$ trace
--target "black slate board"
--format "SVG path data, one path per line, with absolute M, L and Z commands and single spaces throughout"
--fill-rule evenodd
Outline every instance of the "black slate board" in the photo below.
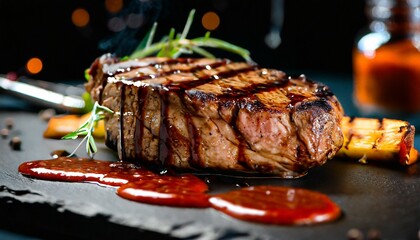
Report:
M 238 186 L 267 184 L 300 187 L 317 191 L 327 194 L 342 208 L 343 216 L 334 222 L 310 226 L 282 226 L 259 224 L 237 220 L 213 209 L 200 209 L 178 208 L 149 205 L 125 200 L 115 194 L 115 189 L 94 184 L 82 183 L 54 182 L 28 178 L 18 173 L 18 165 L 26 161 L 50 158 L 50 152 L 59 149 L 72 150 L 79 143 L 75 141 L 44 139 L 42 135 L 47 123 L 39 119 L 37 113 L 19 112 L 0 112 L 0 123 L 3 124 L 6 117 L 12 117 L 15 121 L 15 125 L 8 138 L 0 140 L 0 229 L 19 233 L 22 237 L 26 235 L 44 238 L 76 239 L 109 238 L 120 237 L 124 239 L 168 239 L 173 238 L 196 239 L 346 239 L 349 229 L 357 228 L 366 236 L 370 230 L 379 230 L 383 239 L 417 239 L 420 228 L 420 169 L 418 163 L 408 167 L 402 167 L 397 164 L 362 164 L 342 159 L 333 159 L 323 166 L 313 169 L 304 177 L 297 179 L 246 179 L 216 176 L 210 177 L 210 188 L 212 192 L 221 192 Z M 95 158 L 104 160 L 117 161 L 116 154 L 99 143 L 99 152 Z M 8 143 L 11 136 L 19 136 L 22 140 L 22 149 L 18 151 L 12 150 Z M 419 135 L 416 135 L 416 146 L 418 150 Z M 86 156 L 81 151 L 78 156 Z

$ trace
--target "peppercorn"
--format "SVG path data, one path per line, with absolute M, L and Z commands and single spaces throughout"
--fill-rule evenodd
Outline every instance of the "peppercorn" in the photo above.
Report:
M 50 108 L 46 109 L 44 109 L 39 112 L 39 116 L 42 120 L 47 121 L 49 121 L 52 117 L 56 115 L 56 111 L 54 109 Z
M 0 130 L 0 134 L 3 139 L 6 139 L 8 137 L 9 133 L 9 129 L 5 128 L 4 128 Z
M 9 117 L 5 119 L 5 125 L 7 129 L 12 129 L 14 124 L 14 119 L 10 117 Z
M 364 236 L 363 238 L 363 234 L 359 229 L 353 228 L 351 229 L 347 232 L 347 239 L 350 240 L 363 240 Z
M 14 150 L 20 150 L 21 148 L 21 139 L 18 137 L 17 136 L 13 137 L 10 141 L 9 144 L 13 151 Z
M 381 240 L 381 234 L 379 230 L 376 229 L 372 229 L 368 231 L 368 240 Z

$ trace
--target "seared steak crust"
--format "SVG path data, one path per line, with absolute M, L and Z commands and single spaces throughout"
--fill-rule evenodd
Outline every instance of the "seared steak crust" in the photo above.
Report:
M 337 99 L 327 86 L 310 80 L 303 75 L 296 77 L 287 76 L 284 72 L 242 62 L 234 62 L 224 59 L 186 58 L 172 59 L 155 57 L 131 60 L 122 60 L 107 54 L 95 60 L 90 69 L 91 80 L 85 86 L 95 100 L 115 111 L 106 118 L 106 144 L 117 151 L 121 160 L 152 164 L 174 169 L 189 169 L 209 171 L 239 172 L 269 174 L 284 177 L 297 177 L 305 174 L 308 169 L 321 165 L 334 156 L 344 142 L 339 123 L 343 115 L 343 110 Z

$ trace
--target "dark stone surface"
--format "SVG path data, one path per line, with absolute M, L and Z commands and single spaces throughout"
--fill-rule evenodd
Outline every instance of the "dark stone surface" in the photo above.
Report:
M 0 236 L 10 239 L 26 239 L 30 237 L 46 239 L 86 239 L 99 238 L 108 239 L 120 237 L 126 239 L 169 239 L 173 238 L 192 239 L 346 239 L 348 231 L 354 228 L 358 229 L 367 237 L 369 231 L 379 231 L 383 239 L 416 239 L 420 228 L 420 163 L 407 167 L 403 167 L 396 164 L 363 164 L 343 159 L 334 159 L 322 166 L 311 170 L 306 176 L 298 179 L 276 179 L 270 178 L 258 179 L 217 176 L 208 177 L 211 192 L 221 192 L 241 186 L 266 184 L 299 187 L 319 191 L 328 195 L 342 208 L 343 214 L 341 218 L 334 222 L 310 226 L 280 226 L 251 223 L 234 219 L 213 209 L 200 209 L 178 208 L 149 205 L 125 200 L 116 195 L 114 188 L 85 183 L 54 182 L 28 178 L 18 173 L 18 165 L 26 161 L 50 158 L 49 153 L 58 149 L 74 150 L 79 141 L 71 141 L 44 139 L 42 133 L 48 124 L 39 118 L 37 113 L 3 110 L 0 114 L 0 125 L 8 117 L 13 117 L 16 122 L 7 139 L 0 139 Z M 113 161 L 117 160 L 116 155 L 100 142 L 99 151 L 95 158 Z M 12 150 L 8 143 L 12 136 L 19 136 L 22 141 L 21 150 Z M 416 134 L 415 147 L 419 149 L 420 135 Z M 79 157 L 85 156 L 82 152 L 78 152 Z

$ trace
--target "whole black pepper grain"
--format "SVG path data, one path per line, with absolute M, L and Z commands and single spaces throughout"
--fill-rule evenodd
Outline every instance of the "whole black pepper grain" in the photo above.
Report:
M 12 129 L 14 125 L 14 119 L 10 117 L 9 117 L 5 119 L 5 122 L 4 122 L 7 129 Z
M 9 129 L 5 128 L 4 128 L 0 130 L 0 134 L 3 139 L 6 139 L 8 137 L 9 133 Z
M 376 229 L 372 229 L 368 231 L 368 240 L 381 240 L 381 234 L 379 230 Z
M 363 240 L 364 238 L 363 234 L 359 229 L 354 228 L 350 229 L 347 233 L 347 239 L 350 240 Z
M 48 109 L 44 109 L 39 112 L 39 116 L 42 120 L 47 121 L 49 121 L 52 117 L 56 115 L 56 113 L 55 109 L 49 108 Z
M 9 143 L 10 147 L 14 150 L 21 150 L 21 139 L 18 137 L 16 136 L 12 138 Z

